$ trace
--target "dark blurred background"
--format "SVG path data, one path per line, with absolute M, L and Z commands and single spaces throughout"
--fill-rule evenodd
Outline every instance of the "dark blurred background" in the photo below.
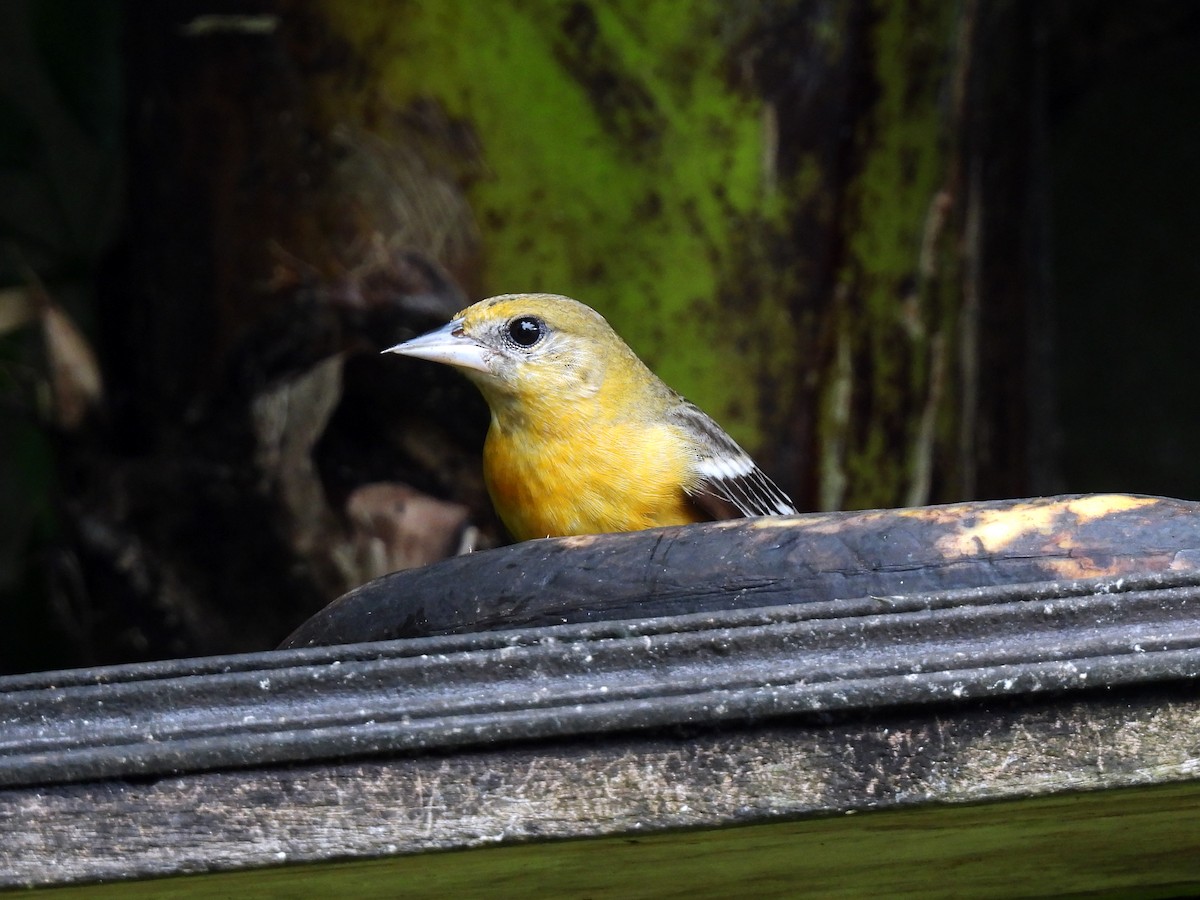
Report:
M 864 2 L 410 3 L 9 0 L 0 6 L 0 673 L 270 648 L 331 598 L 384 572 L 506 542 L 483 491 L 478 456 L 488 417 L 481 398 L 455 373 L 377 351 L 442 322 L 474 298 L 520 289 L 565 292 L 595 305 L 666 380 L 721 420 L 805 509 L 904 505 L 1067 492 L 1124 491 L 1200 499 L 1200 378 L 1191 353 L 1200 325 L 1200 6 L 1189 2 L 1097 0 L 874 4 Z

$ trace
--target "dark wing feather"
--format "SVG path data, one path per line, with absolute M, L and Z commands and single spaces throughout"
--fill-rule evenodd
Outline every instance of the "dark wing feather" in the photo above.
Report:
M 689 491 L 692 500 L 706 513 L 719 520 L 746 516 L 789 515 L 798 513 L 791 500 L 753 461 L 745 451 L 711 418 L 691 403 L 683 399 L 671 412 L 676 424 L 688 431 L 696 451 L 696 469 L 701 478 L 700 484 Z

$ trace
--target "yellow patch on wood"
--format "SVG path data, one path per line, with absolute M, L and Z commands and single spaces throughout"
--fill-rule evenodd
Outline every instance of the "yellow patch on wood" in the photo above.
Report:
M 1119 494 L 1091 495 L 1068 501 L 1066 505 L 1069 511 L 1074 514 L 1082 521 L 1090 521 L 1112 514 L 1142 508 L 1158 503 L 1160 498 Z
M 1057 557 L 1047 556 L 1040 561 L 1048 577 L 1052 577 L 1062 580 L 1072 580 L 1108 576 L 1119 574 L 1112 566 L 1101 565 L 1091 558 L 1083 555 L 1079 556 L 1070 555 Z
M 1033 533 L 1049 535 L 1065 510 L 1061 503 L 1047 506 L 1025 505 L 1002 510 L 988 510 L 971 514 L 968 518 L 972 523 L 938 540 L 936 546 L 945 557 L 970 556 L 983 552 L 992 556 Z
M 1027 541 L 1034 536 L 1044 536 L 1057 550 L 1068 551 L 1075 547 L 1071 529 L 1113 514 L 1152 505 L 1158 502 L 1156 498 L 1121 495 L 1095 495 L 1067 500 L 1037 501 L 998 510 L 958 510 L 957 520 L 971 522 L 936 542 L 939 552 L 948 557 L 998 554 L 1020 541 Z M 1074 565 L 1067 565 L 1071 572 L 1063 572 L 1064 577 L 1077 575 Z

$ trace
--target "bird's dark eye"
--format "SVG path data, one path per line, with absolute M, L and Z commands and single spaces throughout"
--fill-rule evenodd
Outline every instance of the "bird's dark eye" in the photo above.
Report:
M 544 321 L 534 316 L 520 316 L 510 321 L 507 326 L 508 337 L 517 345 L 523 347 L 531 347 L 543 337 L 547 330 Z

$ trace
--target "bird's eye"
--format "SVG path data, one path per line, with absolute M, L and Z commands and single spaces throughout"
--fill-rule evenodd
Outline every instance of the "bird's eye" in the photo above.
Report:
M 520 316 L 510 321 L 507 326 L 508 337 L 519 346 L 528 348 L 536 344 L 545 334 L 547 329 L 544 321 L 534 316 Z

